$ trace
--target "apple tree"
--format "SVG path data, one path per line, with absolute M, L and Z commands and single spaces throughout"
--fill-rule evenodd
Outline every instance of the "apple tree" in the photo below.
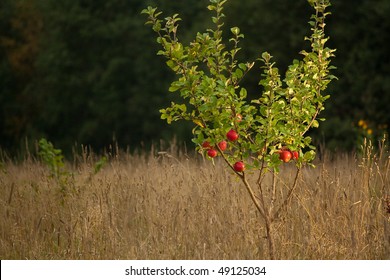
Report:
M 213 12 L 212 20 L 214 28 L 196 34 L 194 40 L 187 45 L 183 45 L 178 36 L 178 29 L 181 19 L 178 14 L 161 19 L 161 12 L 151 6 L 141 11 L 149 17 L 147 22 L 157 34 L 157 43 L 161 45 L 161 49 L 157 54 L 166 57 L 168 66 L 177 74 L 177 79 L 170 84 L 169 91 L 178 93 L 183 101 L 160 110 L 162 118 L 169 123 L 180 120 L 190 121 L 194 123 L 193 138 L 197 150 L 213 160 L 219 155 L 227 165 L 242 181 L 265 223 L 270 258 L 275 259 L 272 225 L 280 216 L 292 197 L 302 166 L 310 164 L 315 157 L 315 147 L 311 145 L 311 138 L 306 135 L 309 129 L 319 127 L 319 114 L 324 108 L 324 103 L 329 97 L 325 91 L 330 81 L 336 77 L 330 74 L 330 60 L 334 55 L 334 50 L 324 46 L 328 40 L 324 31 L 326 17 L 330 14 L 326 10 L 330 5 L 329 0 L 307 0 L 314 10 L 309 22 L 311 29 L 311 35 L 304 39 L 310 41 L 310 49 L 301 51 L 301 59 L 293 61 L 282 78 L 269 53 L 263 52 L 255 62 L 239 62 L 236 55 L 240 50 L 240 42 L 244 37 L 238 27 L 232 27 L 228 41 L 224 41 L 222 27 L 224 23 L 223 6 L 227 0 L 210 0 L 209 10 Z M 241 82 L 247 73 L 253 69 L 256 63 L 260 63 L 262 71 L 259 83 L 261 89 L 254 100 L 249 100 L 246 89 L 241 86 Z M 281 164 L 294 163 L 296 169 L 295 178 L 284 195 L 277 195 L 276 187 L 286 185 L 279 175 Z M 271 174 L 272 178 L 270 186 L 264 182 L 267 174 Z M 257 177 L 255 188 L 247 176 Z

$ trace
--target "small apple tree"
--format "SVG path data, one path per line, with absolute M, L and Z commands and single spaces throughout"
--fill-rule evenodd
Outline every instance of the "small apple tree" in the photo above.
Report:
M 329 72 L 332 68 L 330 60 L 335 50 L 324 47 L 328 39 L 324 33 L 326 9 L 331 3 L 327 0 L 307 0 L 314 9 L 310 22 L 312 34 L 306 39 L 311 43 L 310 51 L 301 51 L 302 59 L 292 61 L 283 80 L 269 53 L 263 52 L 258 60 L 262 63 L 263 74 L 259 83 L 263 89 L 256 99 L 248 101 L 247 92 L 240 84 L 244 77 L 254 66 L 255 62 L 242 63 L 237 60 L 236 56 L 240 49 L 239 42 L 244 36 L 238 27 L 231 28 L 231 37 L 227 46 L 223 41 L 223 6 L 227 0 L 211 0 L 208 9 L 216 14 L 211 18 L 216 27 L 203 33 L 197 33 L 196 37 L 187 47 L 182 44 L 177 35 L 178 27 L 181 20 L 177 14 L 160 20 L 161 13 L 155 8 L 149 7 L 141 12 L 148 16 L 147 24 L 151 24 L 153 29 L 157 34 L 157 41 L 162 47 L 158 54 L 166 57 L 168 66 L 179 76 L 171 85 L 169 91 L 179 93 L 183 101 L 179 104 L 172 102 L 170 107 L 160 110 L 161 117 L 169 123 L 179 120 L 193 121 L 196 125 L 193 130 L 193 141 L 197 146 L 197 150 L 202 153 L 206 152 L 211 159 L 219 155 L 242 181 L 265 224 L 270 258 L 275 259 L 273 225 L 288 204 L 297 185 L 299 174 L 303 165 L 311 162 L 315 156 L 315 148 L 311 144 L 311 138 L 306 134 L 310 128 L 319 126 L 319 114 L 324 108 L 324 102 L 329 96 L 324 94 L 327 85 L 334 77 Z M 282 163 L 293 161 L 296 167 L 296 174 L 286 194 L 282 195 L 276 191 L 278 186 L 287 186 L 278 175 Z M 264 179 L 267 173 L 272 175 L 272 183 L 266 184 Z M 256 175 L 255 183 L 251 183 L 247 176 Z

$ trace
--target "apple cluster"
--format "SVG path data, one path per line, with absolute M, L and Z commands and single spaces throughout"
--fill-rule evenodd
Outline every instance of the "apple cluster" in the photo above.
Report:
M 210 142 L 206 141 L 202 142 L 202 147 L 207 150 L 207 155 L 211 158 L 215 158 L 218 154 L 218 152 L 216 147 L 211 146 Z M 239 137 L 239 135 L 235 129 L 231 129 L 227 132 L 226 137 L 230 142 L 236 142 Z M 238 172 L 243 172 L 245 169 L 245 165 L 243 161 L 237 161 L 233 166 L 234 170 Z M 228 146 L 228 142 L 225 140 L 221 140 L 217 145 L 220 151 L 222 151 L 222 152 L 226 150 Z
M 207 150 L 207 152 L 208 156 L 212 158 L 216 157 L 218 153 L 216 147 L 212 147 L 210 143 L 208 141 L 204 141 L 206 142 L 203 142 L 202 147 Z M 223 151 L 227 149 L 227 143 L 224 139 L 223 141 L 221 141 L 217 144 L 220 150 Z
M 297 151 L 292 151 L 289 149 L 285 147 L 278 151 L 279 155 L 279 159 L 286 163 L 290 161 L 291 159 L 295 160 L 299 158 L 299 152 Z
M 291 160 L 297 160 L 299 157 L 299 152 L 297 151 L 292 151 L 286 147 L 284 147 L 278 151 L 279 155 L 279 159 L 286 163 L 290 161 Z M 202 145 L 203 148 L 207 150 L 207 155 L 211 158 L 215 158 L 218 154 L 218 152 L 216 147 L 211 146 L 210 142 L 206 141 L 204 141 Z M 232 129 L 231 129 L 227 132 L 226 137 L 229 141 L 234 142 L 239 138 L 239 135 L 236 130 Z M 239 172 L 243 172 L 245 169 L 245 165 L 243 161 L 238 161 L 234 163 L 233 167 L 235 171 Z M 217 145 L 222 152 L 226 150 L 228 146 L 228 142 L 224 140 L 221 140 Z

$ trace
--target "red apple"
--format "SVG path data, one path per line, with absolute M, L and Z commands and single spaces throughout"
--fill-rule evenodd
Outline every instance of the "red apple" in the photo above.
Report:
M 209 157 L 213 158 L 217 156 L 217 151 L 214 149 L 212 148 L 208 150 L 207 153 Z
M 208 141 L 204 141 L 202 144 L 202 147 L 206 149 L 210 149 L 211 147 L 210 143 Z
M 237 115 L 236 113 L 236 120 L 237 122 L 241 122 L 243 118 L 243 116 L 242 115 L 238 113 Z
M 234 170 L 238 172 L 241 172 L 245 170 L 245 164 L 241 161 L 236 162 L 233 166 Z
M 279 157 L 282 161 L 287 162 L 289 162 L 293 156 L 290 150 L 283 150 L 279 151 Z
M 292 151 L 292 159 L 298 159 L 299 157 L 299 152 L 297 151 Z
M 237 140 L 239 136 L 237 132 L 233 129 L 231 129 L 226 135 L 228 139 L 228 140 L 232 141 L 236 141 Z
M 225 151 L 227 147 L 227 142 L 224 140 L 218 143 L 218 147 L 219 147 L 221 151 Z

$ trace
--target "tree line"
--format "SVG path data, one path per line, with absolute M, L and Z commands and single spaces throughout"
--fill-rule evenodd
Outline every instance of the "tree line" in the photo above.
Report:
M 203 32 L 211 23 L 211 14 L 207 10 L 208 0 L 171 1 L 167 0 L 72 0 L 2 0 L 0 5 L 0 148 L 14 152 L 25 139 L 34 140 L 44 137 L 66 150 L 78 142 L 100 150 L 115 141 L 120 146 L 133 148 L 177 137 L 179 141 L 189 141 L 192 127 L 180 122 L 169 127 L 160 119 L 159 110 L 171 103 L 168 88 L 173 76 L 161 57 L 156 56 L 158 46 L 152 33 L 144 24 L 146 19 L 139 12 L 148 5 L 157 6 L 167 15 L 178 13 L 182 19 L 179 34 L 184 41 L 190 42 L 198 31 Z M 334 1 L 326 30 L 330 37 L 329 46 L 337 50 L 333 63 L 337 68 L 333 73 L 339 78 L 330 85 L 331 98 L 327 102 L 322 116 L 327 119 L 313 135 L 315 141 L 331 149 L 348 150 L 355 149 L 364 135 L 375 140 L 388 130 L 390 102 L 389 57 L 387 46 L 390 31 L 390 1 L 347 0 Z M 245 1 L 229 0 L 225 8 L 226 22 L 223 30 L 227 36 L 231 27 L 238 26 L 245 37 L 242 41 L 239 57 L 243 62 L 255 60 L 264 50 L 270 52 L 280 69 L 284 70 L 308 43 L 303 38 L 311 32 L 308 23 L 311 12 L 306 0 L 289 1 L 281 0 L 251 0 Z M 261 94 L 259 85 L 260 65 L 256 64 L 253 71 L 244 80 L 249 95 Z

